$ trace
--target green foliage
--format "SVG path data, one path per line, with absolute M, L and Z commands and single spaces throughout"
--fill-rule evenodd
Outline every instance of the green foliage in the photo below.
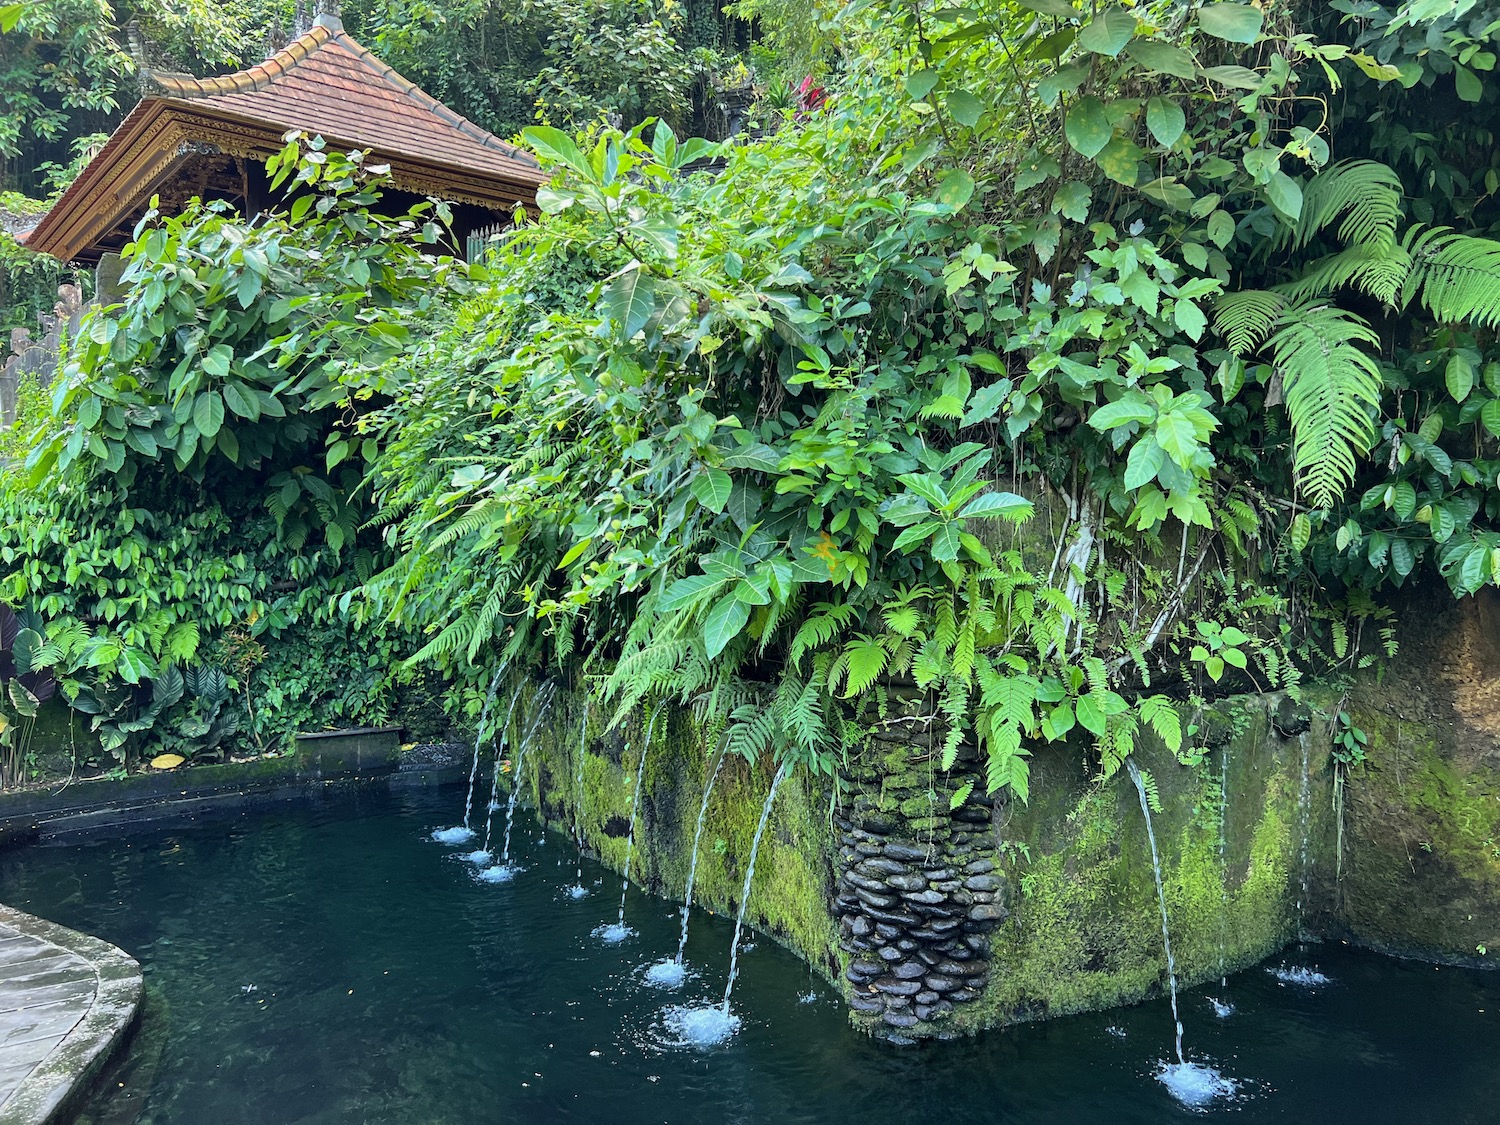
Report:
M 41 427 L 32 416 L 24 464 L 0 475 L 0 600 L 32 613 L 48 645 L 48 664 L 72 707 L 89 715 L 107 750 L 123 761 L 162 747 L 187 755 L 217 750 L 245 718 L 257 743 L 289 733 L 288 725 L 368 708 L 389 695 L 396 634 L 345 635 L 343 647 L 331 645 L 323 680 L 306 659 L 312 640 L 329 641 L 334 600 L 375 568 L 362 466 L 377 452 L 361 425 L 373 387 L 354 393 L 340 381 L 405 347 L 413 319 L 430 322 L 448 286 L 463 285 L 462 267 L 430 252 L 444 236 L 440 207 L 425 203 L 398 217 L 379 214 L 379 174 L 346 157 L 293 143 L 271 164 L 274 177 L 298 189 L 289 209 L 249 222 L 217 205 L 191 205 L 182 215 L 145 221 L 127 254 L 126 299 L 87 316 Z M 250 643 L 300 655 L 305 667 L 264 684 L 256 662 L 242 659 Z M 273 701 L 256 713 L 256 693 Z

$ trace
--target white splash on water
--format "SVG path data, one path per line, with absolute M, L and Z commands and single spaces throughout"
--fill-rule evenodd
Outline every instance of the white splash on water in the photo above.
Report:
M 798 1003 L 803 1004 L 811 1004 L 816 1002 L 819 998 L 818 993 L 814 990 L 809 990 L 808 992 L 797 995 Z
M 676 1006 L 667 1008 L 664 1014 L 666 1027 L 675 1037 L 677 1046 L 702 1048 L 714 1046 L 724 1043 L 736 1033 L 742 1021 L 723 1004 L 710 1004 L 696 1007 Z
M 686 965 L 670 957 L 650 965 L 645 974 L 645 981 L 652 986 L 665 989 L 675 989 L 682 985 L 686 976 Z
M 1158 1064 L 1155 1076 L 1167 1089 L 1176 1100 L 1189 1107 L 1200 1108 L 1208 1105 L 1221 1098 L 1233 1096 L 1237 1089 L 1237 1084 L 1234 1080 L 1224 1077 L 1219 1070 L 1205 1064 L 1186 1062 L 1175 1063 L 1163 1061 Z
M 486 883 L 497 884 L 510 883 L 524 868 L 515 862 L 487 867 L 478 873 L 478 878 Z
M 1226 1019 L 1234 1013 L 1236 1009 L 1232 1003 L 1213 997 L 1208 997 L 1207 1002 L 1218 1019 Z
M 474 838 L 475 832 L 471 829 L 461 825 L 452 827 L 437 829 L 431 833 L 431 838 L 441 844 L 452 846 L 468 842 Z
M 575 901 L 581 900 L 589 896 L 591 892 L 587 887 L 580 883 L 576 883 L 565 888 L 564 893 L 567 897 Z
M 593 931 L 591 935 L 607 944 L 618 944 L 635 935 L 636 931 L 622 922 L 598 925 Z
M 1124 1039 L 1128 1036 L 1126 1030 L 1116 1025 L 1111 1025 L 1105 1029 L 1108 1034 L 1118 1039 Z
M 461 855 L 460 858 L 466 862 L 479 866 L 485 866 L 489 865 L 492 858 L 491 853 L 487 850 L 481 848 Z
M 1332 980 L 1321 972 L 1301 966 L 1291 967 L 1283 965 L 1265 970 L 1283 984 L 1312 988 L 1329 984 Z

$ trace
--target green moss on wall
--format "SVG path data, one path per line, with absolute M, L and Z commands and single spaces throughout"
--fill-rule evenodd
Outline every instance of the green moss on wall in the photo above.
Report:
M 1004 832 L 1003 865 L 1014 891 L 1010 918 L 994 936 L 992 982 L 984 999 L 963 1017 L 977 1027 L 1060 1015 L 1136 1001 L 1164 990 L 1167 976 L 1150 848 L 1137 793 L 1124 774 L 1102 787 L 1086 775 L 1077 755 L 1051 750 L 1037 756 L 1033 769 L 1033 804 L 1015 812 Z M 1230 801 L 1222 802 L 1219 750 L 1196 769 L 1183 768 L 1161 749 L 1137 754 L 1160 786 L 1163 810 L 1153 816 L 1163 868 L 1163 884 L 1180 982 L 1191 984 L 1255 963 L 1285 944 L 1297 933 L 1296 874 L 1301 846 L 1301 753 L 1297 742 L 1282 742 L 1271 733 L 1263 705 L 1228 715 Z M 1309 832 L 1316 838 L 1322 833 L 1309 797 Z
M 533 804 L 553 828 L 571 835 L 575 830 L 578 753 L 583 744 L 582 812 L 578 822 L 588 849 L 610 868 L 622 871 L 633 838 L 632 880 L 649 892 L 680 901 L 685 889 L 699 807 L 712 763 L 691 717 L 675 710 L 658 718 L 645 759 L 646 780 L 632 838 L 630 805 L 647 725 L 635 716 L 620 730 L 604 733 L 605 713 L 589 711 L 587 738 L 579 739 L 585 714 L 579 697 L 565 694 L 555 702 L 551 718 L 537 737 L 523 783 Z M 746 920 L 830 975 L 837 971 L 837 930 L 830 912 L 833 849 L 827 792 L 799 773 L 782 784 L 761 846 Z M 695 902 L 704 909 L 731 916 L 737 911 L 751 842 L 772 774 L 769 762 L 753 768 L 741 759 L 729 759 L 719 773 L 705 821 L 694 893 Z
M 1403 717 L 1401 701 L 1371 687 L 1351 699 L 1350 713 L 1369 738 L 1368 762 L 1353 771 L 1345 788 L 1344 846 L 1337 921 L 1345 936 L 1356 942 L 1390 952 L 1458 963 L 1493 964 L 1500 953 L 1500 761 L 1459 750 L 1452 728 L 1428 715 Z

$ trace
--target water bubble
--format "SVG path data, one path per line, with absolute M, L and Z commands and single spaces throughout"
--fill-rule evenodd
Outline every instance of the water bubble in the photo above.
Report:
M 1188 1062 L 1172 1063 L 1162 1061 L 1158 1066 L 1155 1077 L 1162 1083 L 1176 1100 L 1189 1107 L 1200 1108 L 1208 1105 L 1221 1098 L 1233 1096 L 1237 1089 L 1237 1084 L 1234 1080 L 1224 1077 L 1219 1070 L 1205 1064 Z
M 723 1004 L 708 1004 L 700 1006 L 674 1006 L 667 1009 L 664 1014 L 666 1027 L 676 1038 L 676 1045 L 700 1048 L 714 1046 L 724 1043 L 736 1033 L 741 1024 L 741 1019 L 733 1014 Z
M 490 852 L 484 849 L 479 849 L 463 854 L 459 857 L 466 862 L 479 866 L 485 866 L 490 864 L 492 857 Z
M 472 840 L 476 834 L 473 830 L 460 825 L 452 827 L 436 829 L 431 834 L 431 838 L 438 843 L 451 846 L 461 844 Z
M 591 892 L 587 887 L 580 883 L 569 886 L 565 888 L 564 893 L 567 897 L 575 901 L 581 900 L 589 896 Z
M 1208 997 L 1207 1000 L 1216 1017 L 1220 1019 L 1225 1019 L 1234 1014 L 1235 1010 L 1235 1006 L 1231 1003 L 1214 997 Z
M 502 884 L 511 882 L 523 869 L 520 865 L 513 863 L 498 865 L 488 867 L 478 873 L 478 878 L 482 881 L 493 884 Z
M 646 982 L 655 987 L 666 989 L 675 989 L 682 985 L 686 976 L 686 965 L 670 957 L 648 966 L 645 975 Z

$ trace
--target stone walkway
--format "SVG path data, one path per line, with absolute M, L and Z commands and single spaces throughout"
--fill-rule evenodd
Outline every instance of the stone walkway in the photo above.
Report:
M 137 962 L 110 944 L 0 905 L 0 1125 L 45 1125 L 58 1120 L 75 1093 L 81 1093 L 127 1032 L 140 1002 L 141 976 Z

